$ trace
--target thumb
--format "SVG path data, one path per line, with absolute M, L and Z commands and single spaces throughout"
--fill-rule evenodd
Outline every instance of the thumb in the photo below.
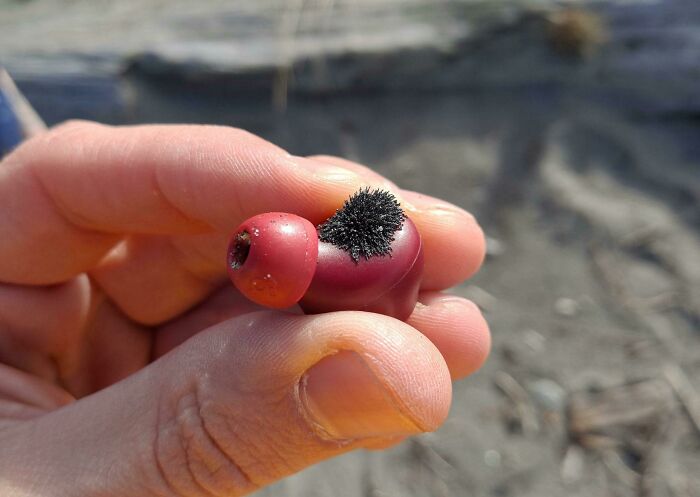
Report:
M 0 481 L 8 481 L 17 496 L 51 495 L 207 496 L 241 496 L 322 460 L 381 439 L 433 430 L 446 418 L 451 398 L 450 375 L 441 355 L 425 337 L 406 324 L 384 316 L 358 312 L 333 313 L 316 316 L 302 316 L 265 312 L 243 315 L 204 331 L 129 379 L 4 434 L 0 443 Z

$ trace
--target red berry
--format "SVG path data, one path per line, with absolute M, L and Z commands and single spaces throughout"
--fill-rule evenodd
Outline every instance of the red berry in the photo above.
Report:
M 300 302 L 300 306 L 307 313 L 317 313 L 344 310 L 360 310 L 384 314 L 403 320 L 407 319 L 414 309 L 418 296 L 423 268 L 423 254 L 421 238 L 411 219 L 405 218 L 400 230 L 394 234 L 390 254 L 361 258 L 357 262 L 344 250 L 330 243 L 320 242 L 319 247 L 317 268 L 310 286 Z
M 309 286 L 315 271 L 318 253 L 318 241 L 316 229 L 312 223 L 305 219 L 292 214 L 274 212 L 257 215 L 249 219 L 239 226 L 229 245 L 227 262 L 228 274 L 237 289 L 252 301 L 265 306 L 279 309 L 288 307 L 299 301 Z

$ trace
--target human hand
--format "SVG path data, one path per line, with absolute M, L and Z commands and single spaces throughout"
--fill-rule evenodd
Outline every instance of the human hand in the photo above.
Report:
M 385 447 L 405 436 L 436 429 L 447 416 L 451 397 L 450 381 L 470 374 L 482 364 L 489 350 L 488 328 L 474 304 L 439 292 L 474 274 L 484 257 L 484 236 L 472 217 L 455 206 L 399 188 L 365 167 L 332 157 L 298 158 L 240 129 L 200 126 L 151 126 L 115 128 L 87 123 L 71 123 L 29 140 L 0 164 L 0 493 L 12 497 L 63 496 L 241 496 L 315 463 L 353 449 Z M 423 236 L 426 269 L 419 303 L 407 323 L 371 313 L 343 312 L 306 316 L 291 312 L 265 311 L 243 298 L 227 282 L 224 262 L 228 235 L 247 217 L 265 211 L 293 212 L 317 223 L 331 215 L 347 196 L 365 184 L 392 189 Z

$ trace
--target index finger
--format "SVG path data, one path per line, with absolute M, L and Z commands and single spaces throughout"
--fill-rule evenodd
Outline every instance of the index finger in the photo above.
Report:
M 86 123 L 76 123 L 63 126 L 27 143 L 8 158 L 0 170 L 0 281 L 29 284 L 46 284 L 66 280 L 93 267 L 126 234 L 154 234 L 177 235 L 206 232 L 228 234 L 247 217 L 263 211 L 283 211 L 297 214 L 317 223 L 327 218 L 348 195 L 364 185 L 375 181 L 345 167 L 293 156 L 266 141 L 240 130 L 209 126 L 145 126 L 116 128 Z M 461 211 L 436 208 L 432 199 L 425 206 L 416 198 L 407 210 L 425 238 L 427 288 L 442 288 L 458 282 L 474 270 L 458 263 L 465 247 L 475 243 L 465 238 L 464 222 L 475 224 Z M 448 256 L 459 269 L 455 271 L 443 266 Z
M 63 281 L 94 266 L 125 234 L 174 234 L 231 231 L 245 218 L 262 211 L 285 211 L 318 221 L 331 214 L 339 203 L 362 182 L 358 175 L 338 167 L 316 168 L 306 159 L 294 157 L 272 144 L 241 130 L 209 126 L 150 126 L 117 128 L 81 122 L 65 125 L 27 142 L 1 164 L 0 176 L 0 282 L 29 284 L 47 284 Z

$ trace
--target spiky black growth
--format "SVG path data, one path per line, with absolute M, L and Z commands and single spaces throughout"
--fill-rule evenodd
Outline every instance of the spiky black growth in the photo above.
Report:
M 356 264 L 362 258 L 368 259 L 374 256 L 383 256 L 388 255 L 392 252 L 391 244 L 394 240 L 394 234 L 401 228 L 406 217 L 394 195 L 387 191 L 376 189 L 371 191 L 368 187 L 353 194 L 334 215 L 318 227 L 319 237 L 321 241 L 330 243 L 348 252 Z

